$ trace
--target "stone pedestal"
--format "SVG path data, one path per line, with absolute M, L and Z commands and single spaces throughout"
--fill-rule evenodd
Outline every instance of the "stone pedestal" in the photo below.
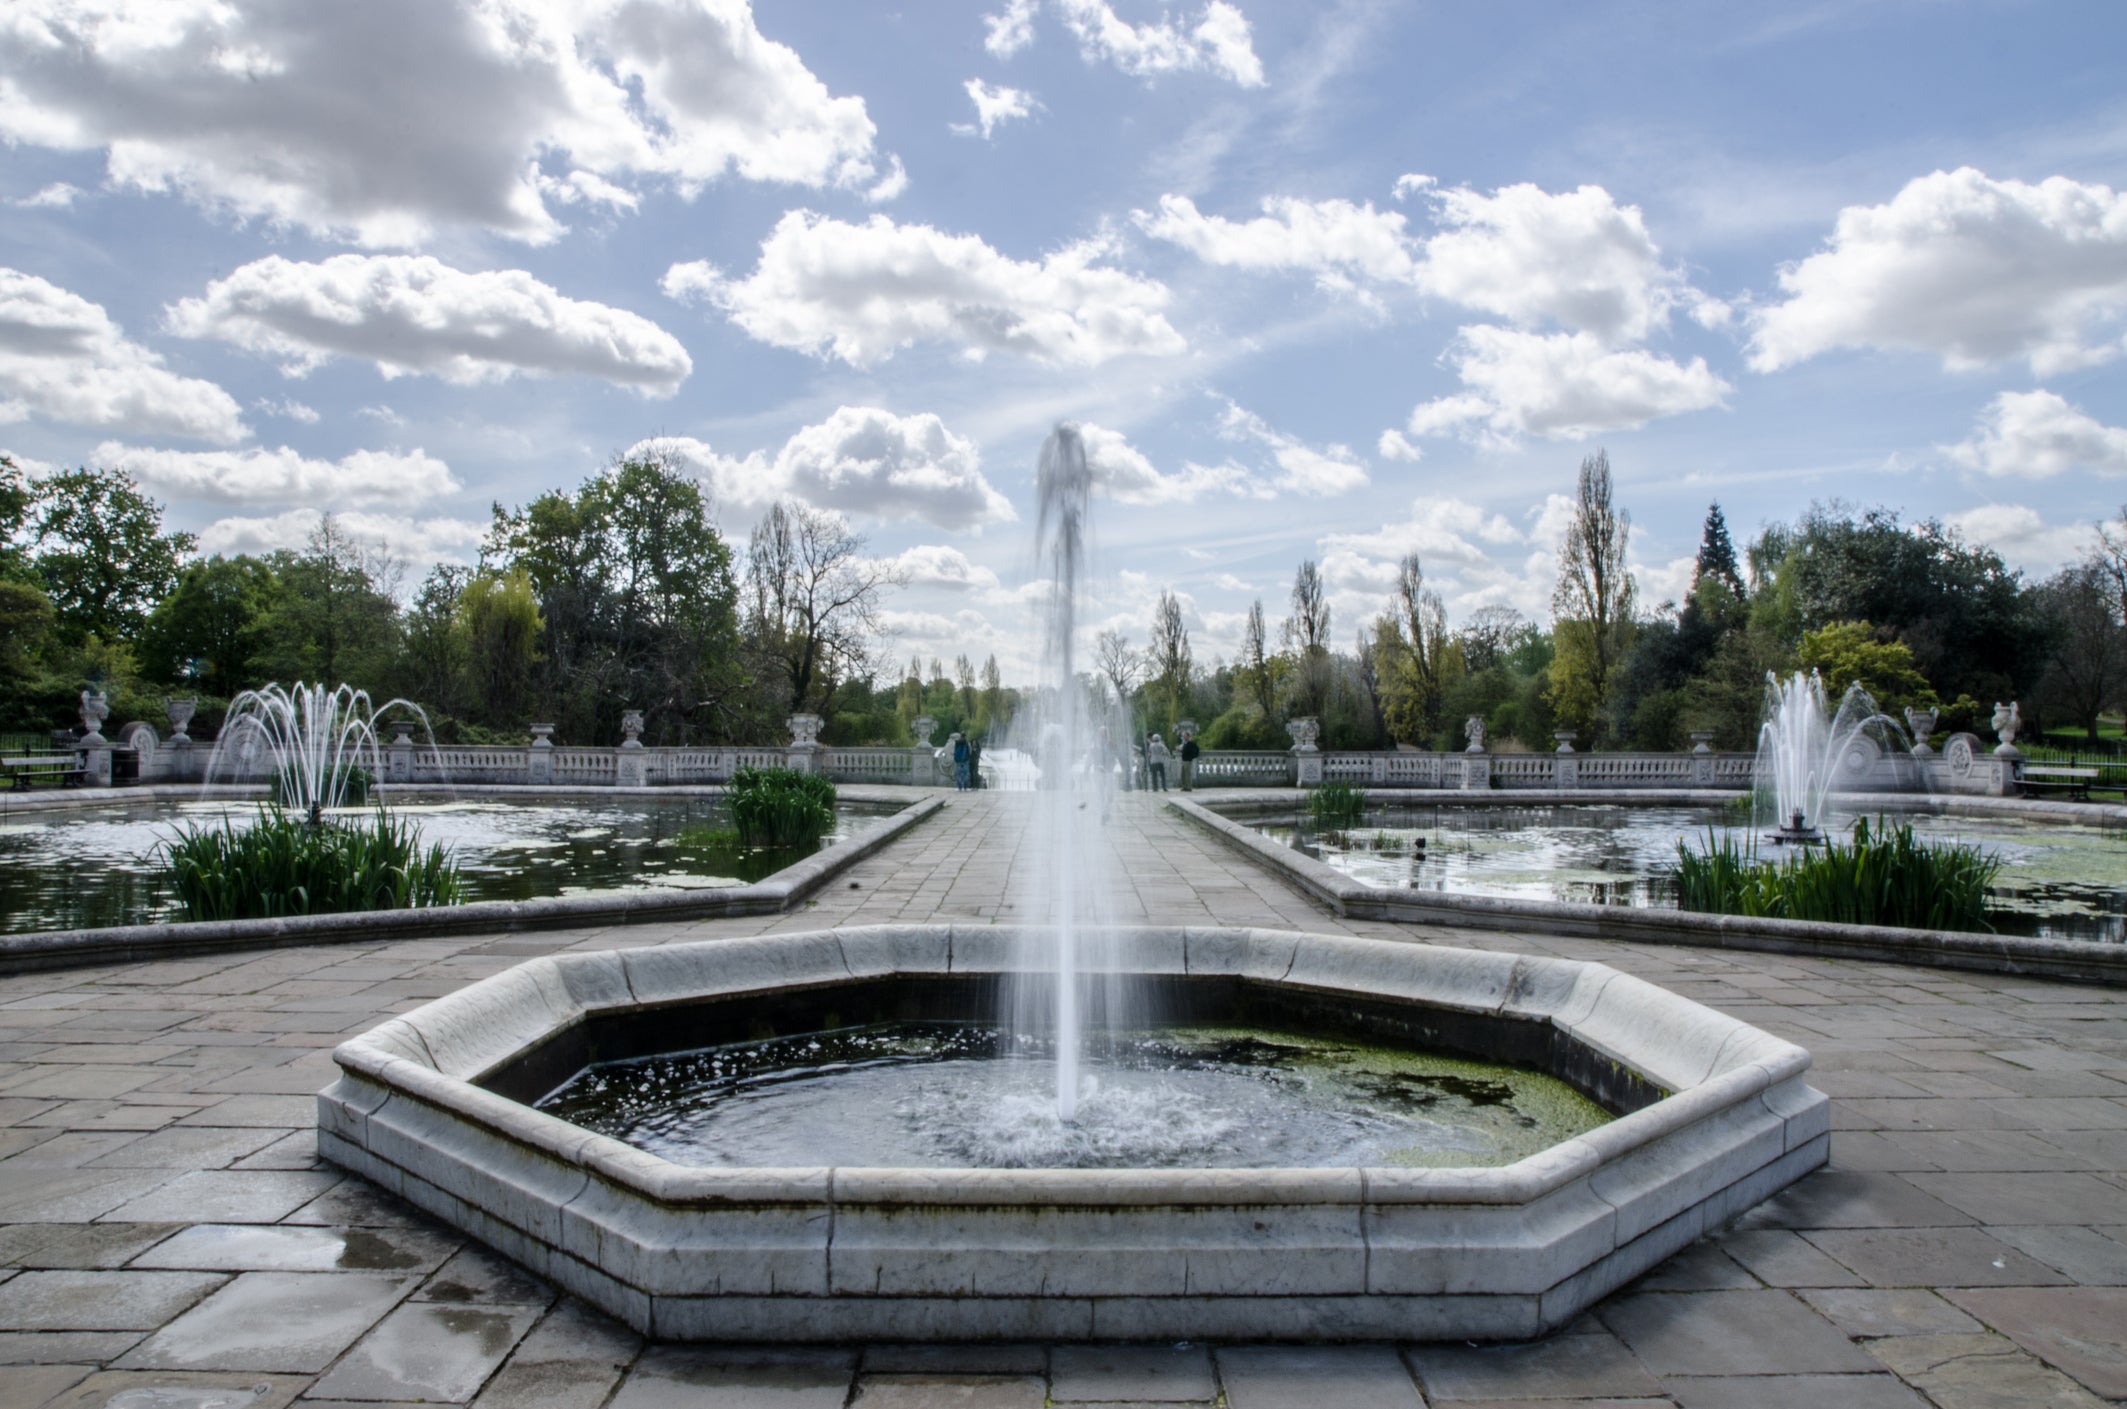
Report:
M 793 737 L 786 751 L 787 766 L 794 771 L 805 773 L 821 771 L 825 749 L 817 740 L 824 723 L 820 716 L 808 713 L 790 716 L 787 723 Z
M 84 778 L 86 785 L 92 787 L 111 787 L 113 780 L 112 755 L 113 746 L 110 741 L 98 732 L 92 732 L 76 742 L 81 753 L 85 769 Z
M 1323 760 L 1318 744 L 1320 729 L 1319 721 L 1312 717 L 1300 717 L 1287 721 L 1287 729 L 1294 742 L 1291 751 L 1294 761 L 1295 783 L 1302 788 L 1319 786 L 1323 781 Z
M 556 726 L 550 723 L 536 723 L 529 726 L 531 739 L 527 752 L 527 781 L 534 785 L 548 785 L 553 781 L 553 746 L 551 737 Z
M 624 739 L 617 751 L 615 783 L 617 787 L 640 788 L 648 786 L 648 762 L 647 753 L 639 737 L 644 725 L 643 711 L 631 709 L 624 711 L 622 722 Z
M 909 783 L 914 786 L 932 786 L 938 781 L 936 777 L 937 764 L 932 737 L 936 728 L 936 719 L 927 715 L 919 715 L 911 723 L 913 742 L 911 754 Z

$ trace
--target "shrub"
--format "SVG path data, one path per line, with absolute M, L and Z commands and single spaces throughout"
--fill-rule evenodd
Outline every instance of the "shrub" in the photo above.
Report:
M 1362 819 L 1365 809 L 1365 797 L 1362 791 L 1340 782 L 1331 782 L 1318 787 L 1309 796 L 1309 817 L 1316 825 L 1349 827 L 1355 825 Z
M 1856 821 L 1849 844 L 1830 841 L 1779 862 L 1759 861 L 1754 843 L 1708 837 L 1705 851 L 1696 853 L 1679 841 L 1678 904 L 1688 911 L 1942 930 L 1992 930 L 1984 917 L 1986 892 L 2001 869 L 2002 860 L 1971 844 L 1918 842 L 1909 824 L 1886 824 L 1880 817 L 1873 831 L 1866 817 Z
M 756 769 L 744 768 L 735 771 L 728 787 L 733 820 L 741 841 L 748 846 L 813 846 L 833 826 L 836 791 L 831 781 L 820 775 L 779 768 Z
M 225 920 L 454 905 L 463 899 L 463 883 L 454 863 L 440 844 L 422 852 L 415 828 L 378 810 L 365 822 L 330 820 L 316 826 L 269 803 L 251 825 L 242 827 L 226 818 L 217 826 L 182 829 L 165 846 L 164 870 L 192 920 Z

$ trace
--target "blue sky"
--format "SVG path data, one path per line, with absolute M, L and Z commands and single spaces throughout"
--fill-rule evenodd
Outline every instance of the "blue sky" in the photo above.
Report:
M 894 654 L 998 656 L 1023 671 L 1032 462 L 1055 420 L 1084 422 L 1105 484 L 1099 619 L 1138 639 L 1159 589 L 1182 596 L 1201 658 L 1230 651 L 1251 598 L 1278 616 L 1297 561 L 1322 561 L 1345 640 L 1382 604 L 1395 557 L 1415 549 L 1456 619 L 1489 602 L 1546 615 L 1560 504 L 1583 454 L 1608 449 L 1646 602 L 1680 591 L 1708 500 L 1719 497 L 1739 538 L 1830 497 L 1944 518 L 2036 575 L 2075 557 L 2127 496 L 2127 96 L 2127 11 L 2115 3 L 1512 4 L 1001 0 L 892 9 L 819 0 L 382 0 L 342 8 L 243 0 L 14 0 L 0 32 L 0 445 L 34 468 L 92 461 L 130 468 L 210 550 L 296 546 L 324 506 L 423 569 L 474 553 L 490 502 L 519 503 L 645 443 L 703 479 L 735 541 L 778 495 L 842 513 L 909 577 L 893 601 Z

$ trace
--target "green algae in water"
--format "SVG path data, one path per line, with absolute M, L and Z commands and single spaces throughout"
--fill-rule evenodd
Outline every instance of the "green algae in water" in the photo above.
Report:
M 1073 1167 L 1461 1167 L 1506 1165 L 1608 1121 L 1611 1114 L 1561 1080 L 1513 1067 L 1273 1030 L 1193 1027 L 1126 1034 L 1088 1050 L 1078 1122 L 1064 1126 L 1055 1115 L 1053 1062 L 1039 1046 L 1016 1045 L 986 1025 L 916 1021 L 718 1046 L 590 1067 L 538 1104 L 548 1113 L 682 1164 L 710 1166 Z

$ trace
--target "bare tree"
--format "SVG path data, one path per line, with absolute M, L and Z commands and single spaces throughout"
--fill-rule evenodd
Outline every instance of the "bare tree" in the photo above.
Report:
M 1331 619 L 1326 587 L 1315 561 L 1305 559 L 1297 569 L 1290 600 L 1291 611 L 1284 625 L 1285 640 L 1295 656 L 1294 688 L 1294 714 L 1320 716 L 1326 703 L 1332 675 L 1329 650 Z
M 1267 721 L 1275 722 L 1275 683 L 1267 648 L 1267 634 L 1262 602 L 1259 597 L 1253 602 L 1245 623 L 1241 655 L 1241 664 L 1260 710 Z
M 2050 618 L 2055 631 L 2040 684 L 2041 698 L 2058 707 L 2082 729 L 2090 743 L 2097 743 L 2099 715 L 2118 702 L 2127 686 L 2127 632 L 2123 632 L 2119 586 L 2112 564 L 2101 554 L 2057 574 L 2037 588 L 2045 617 Z
M 1142 677 L 1146 662 L 1143 654 L 1131 648 L 1125 636 L 1113 629 L 1102 631 L 1096 641 L 1095 659 L 1097 668 L 1114 692 L 1118 708 L 1128 709 L 1131 694 Z
M 1188 688 L 1193 664 L 1187 631 L 1179 601 L 1172 593 L 1162 590 L 1156 606 L 1152 626 L 1152 639 L 1148 651 L 1153 679 L 1165 694 L 1169 724 L 1179 717 L 1184 695 Z
M 865 538 L 851 530 L 841 517 L 793 501 L 774 504 L 752 533 L 747 554 L 748 632 L 782 668 L 792 709 L 830 713 L 835 691 L 843 681 L 872 672 L 882 633 L 880 613 L 885 593 L 903 580 L 890 566 L 864 556 Z
M 1559 576 L 1553 595 L 1554 633 L 1558 648 L 1553 661 L 1553 692 L 1562 713 L 1586 726 L 1600 725 L 1612 674 L 1628 648 L 1636 604 L 1636 588 L 1626 562 L 1631 517 L 1613 505 L 1611 472 L 1605 451 L 1599 450 L 1581 462 L 1573 511 L 1559 547 Z
M 1391 726 L 1413 741 L 1428 741 L 1439 728 L 1442 703 L 1448 683 L 1446 676 L 1449 641 L 1444 603 L 1437 591 L 1426 588 L 1419 554 L 1409 553 L 1399 561 L 1394 599 L 1396 633 L 1403 643 L 1402 672 L 1406 678 L 1394 681 Z
M 1456 636 L 1462 644 L 1465 669 L 1472 673 L 1489 669 L 1503 661 L 1508 652 L 1519 646 L 1532 630 L 1531 623 L 1515 608 L 1500 603 L 1481 607 L 1472 612 Z

